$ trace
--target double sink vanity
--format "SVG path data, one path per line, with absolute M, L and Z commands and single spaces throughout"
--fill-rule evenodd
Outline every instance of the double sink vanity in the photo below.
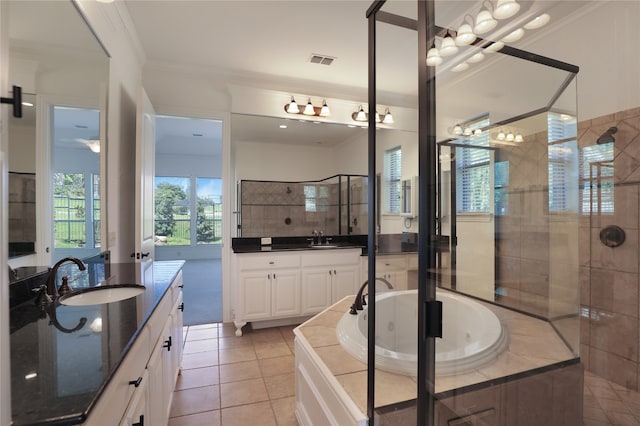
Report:
M 74 306 L 58 304 L 47 313 L 41 312 L 35 304 L 31 287 L 39 285 L 37 280 L 46 279 L 46 273 L 13 282 L 10 286 L 11 296 L 10 324 L 13 425 L 118 425 L 167 424 L 172 394 L 179 370 L 182 348 L 182 261 L 112 264 L 107 261 L 87 264 L 87 271 L 78 272 L 75 265 L 60 268 L 58 275 L 70 275 L 70 285 L 88 288 L 101 284 L 142 284 L 146 289 L 137 296 L 111 303 Z

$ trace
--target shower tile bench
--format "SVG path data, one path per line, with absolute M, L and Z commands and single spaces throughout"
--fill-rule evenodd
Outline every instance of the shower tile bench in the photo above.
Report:
M 520 425 L 581 425 L 583 376 L 581 364 L 548 322 L 488 303 L 480 302 L 496 314 L 508 332 L 508 347 L 491 363 L 465 373 L 436 377 L 435 425 L 444 426 L 463 424 Z M 354 298 L 346 297 L 299 326 L 295 330 L 296 396 L 296 416 L 300 425 L 327 424 L 354 425 L 363 426 L 367 424 L 367 365 L 348 354 L 341 346 L 336 335 L 337 323 L 350 306 Z M 416 378 L 412 377 L 376 370 L 376 411 L 380 416 L 380 424 L 415 424 Z

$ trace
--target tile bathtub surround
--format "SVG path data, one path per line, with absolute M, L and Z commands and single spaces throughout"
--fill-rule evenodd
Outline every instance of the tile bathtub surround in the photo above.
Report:
M 182 372 L 178 379 L 171 409 L 169 426 L 237 426 L 252 425 L 297 426 L 295 415 L 295 401 L 293 336 L 292 327 L 282 327 L 244 332 L 242 337 L 235 337 L 235 327 L 231 324 L 207 324 L 184 327 L 185 340 Z
M 631 390 L 637 391 L 640 386 L 639 378 L 640 374 L 640 309 L 639 302 L 640 270 L 639 266 L 640 232 L 640 107 L 578 123 L 578 144 L 580 149 L 595 146 L 597 138 L 612 125 L 618 127 L 613 148 L 613 211 L 592 211 L 580 219 L 579 252 L 582 315 L 581 354 L 587 370 Z M 600 230 L 609 225 L 618 225 L 625 231 L 626 237 L 625 243 L 614 249 L 601 244 L 599 237 Z

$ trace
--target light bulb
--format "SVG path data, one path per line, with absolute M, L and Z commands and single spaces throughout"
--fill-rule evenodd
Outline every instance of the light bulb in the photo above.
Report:
M 485 9 L 480 12 L 477 16 L 475 25 L 472 31 L 477 34 L 483 34 L 494 29 L 497 25 L 497 20 L 495 20 L 489 11 Z
M 441 57 L 437 48 L 433 47 L 428 51 L 426 62 L 427 66 L 435 66 L 440 65 L 443 61 L 442 57 Z
M 356 121 L 367 121 L 367 117 L 362 105 L 361 105 L 357 114 L 355 118 Z
M 482 134 L 482 130 L 478 128 L 479 129 L 475 129 L 473 133 L 474 136 L 478 136 Z
M 455 44 L 459 46 L 468 45 L 472 43 L 476 40 L 476 35 L 473 33 L 470 25 L 465 23 L 465 24 L 461 25 L 458 30 L 457 35 L 455 39 Z
M 495 8 L 493 12 L 493 16 L 497 19 L 506 19 L 511 17 L 516 14 L 520 10 L 520 5 L 514 0 L 498 0 Z
M 453 133 L 456 135 L 461 135 L 463 132 L 462 127 L 459 125 L 455 125 L 453 129 Z
M 288 105 L 286 112 L 293 114 L 298 114 L 300 111 L 296 102 L 295 101 L 294 97 L 292 95 L 291 101 Z
M 523 142 L 523 136 L 519 133 L 515 135 L 514 141 L 517 142 Z
M 323 100 L 323 103 L 319 116 L 324 117 L 326 117 L 330 115 L 330 111 L 328 106 L 327 105 L 326 100 Z
M 467 127 L 468 128 L 464 128 L 463 133 L 464 136 L 470 136 L 472 133 L 472 129 L 471 129 Z
M 472 63 L 477 63 L 483 60 L 484 58 L 484 54 L 480 52 L 478 52 L 467 59 L 467 62 Z
M 393 116 L 391 114 L 389 108 L 387 108 L 385 112 L 384 117 L 382 121 L 385 124 L 393 124 L 394 122 Z
M 505 140 L 505 134 L 501 129 L 500 131 L 496 137 L 496 139 L 501 141 Z
M 524 35 L 524 29 L 520 28 L 518 28 L 504 37 L 503 37 L 502 41 L 509 43 L 511 43 L 520 40 Z
M 378 112 L 376 110 L 375 115 L 375 121 L 376 123 L 380 123 L 381 122 L 381 118 Z
M 315 115 L 315 111 L 313 106 L 309 98 L 308 102 L 303 112 L 304 115 L 310 115 L 308 116 Z
M 451 68 L 451 71 L 456 72 L 460 72 L 465 70 L 469 68 L 469 66 L 467 62 L 463 62 Z
M 508 132 L 510 133 L 507 133 L 506 138 L 505 140 L 509 142 L 513 142 L 515 137 L 514 138 L 514 134 L 512 132 Z
M 545 13 L 538 16 L 529 22 L 523 27 L 528 30 L 536 29 L 540 28 L 545 25 L 550 21 L 550 15 L 549 15 Z
M 500 50 L 504 47 L 504 42 L 500 41 L 496 42 L 494 42 L 490 45 L 484 48 L 484 51 L 487 53 L 494 53 Z
M 440 56 L 449 56 L 453 55 L 458 52 L 458 48 L 455 43 L 451 36 L 447 35 L 442 41 L 439 50 Z

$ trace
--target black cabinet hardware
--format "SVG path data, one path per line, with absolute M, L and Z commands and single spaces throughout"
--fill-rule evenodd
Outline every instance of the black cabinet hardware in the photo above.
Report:
M 141 376 L 136 379 L 138 380 L 133 380 L 128 382 L 129 385 L 134 385 L 135 388 L 139 387 L 142 381 L 142 377 Z
M 166 350 L 170 351 L 171 350 L 172 342 L 172 337 L 170 336 L 169 335 L 168 340 L 165 340 L 164 343 L 163 347 L 168 349 Z

